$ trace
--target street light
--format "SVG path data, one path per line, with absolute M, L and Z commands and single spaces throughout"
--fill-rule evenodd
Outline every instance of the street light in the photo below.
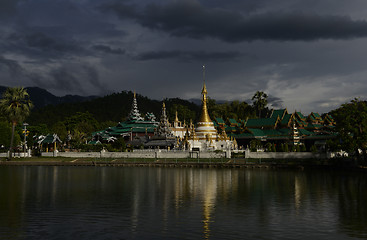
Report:
M 24 133 L 24 147 L 23 145 L 24 149 L 24 159 L 26 155 L 26 141 L 27 131 L 27 127 L 29 124 L 24 122 L 23 124 L 24 130 L 23 129 Z

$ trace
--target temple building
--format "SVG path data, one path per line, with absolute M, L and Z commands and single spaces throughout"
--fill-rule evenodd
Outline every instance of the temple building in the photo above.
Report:
M 158 127 L 155 129 L 154 136 L 150 137 L 144 145 L 144 147 L 151 148 L 157 148 L 172 149 L 176 146 L 178 145 L 176 139 L 176 138 L 173 134 L 167 117 L 165 104 L 163 101 L 162 111 L 160 121 Z
M 192 123 L 190 127 L 191 131 L 189 133 L 188 130 L 183 142 L 183 146 L 191 151 L 195 150 L 199 151 L 216 150 L 229 150 L 234 147 L 233 143 L 223 130 L 219 135 L 214 125 L 214 122 L 210 118 L 207 107 L 207 91 L 206 86 L 204 82 L 201 94 L 202 94 L 202 104 L 201 115 L 199 120 L 196 125 L 196 129 Z
M 126 142 L 131 143 L 134 145 L 139 145 L 144 144 L 149 137 L 154 136 L 155 129 L 157 128 L 159 124 L 156 120 L 156 118 L 153 113 L 147 113 L 144 119 L 139 112 L 136 97 L 135 91 L 134 94 L 131 110 L 126 121 L 120 122 L 114 127 L 110 127 L 101 131 L 95 132 L 93 134 L 93 141 L 108 142 L 113 137 L 114 139 L 122 137 L 124 138 Z
M 320 149 L 325 149 L 326 141 L 335 137 L 336 134 L 334 130 L 335 126 L 335 122 L 331 115 L 327 115 L 323 118 L 317 113 L 313 112 L 307 116 L 304 115 L 300 112 L 288 113 L 287 109 L 280 109 L 276 110 L 273 110 L 269 118 L 259 118 L 242 120 L 228 119 L 226 121 L 221 118 L 216 118 L 214 122 L 217 129 L 225 129 L 228 136 L 235 138 L 241 148 L 247 148 L 252 140 L 260 140 L 264 144 L 269 142 L 278 146 L 282 144 L 287 144 L 290 146 L 304 145 L 309 150 L 314 145 Z
M 171 129 L 173 135 L 180 139 L 181 140 L 183 139 L 188 129 L 185 122 L 183 124 L 180 120 L 179 122 L 177 111 L 176 110 L 175 119 L 171 125 L 170 129 Z

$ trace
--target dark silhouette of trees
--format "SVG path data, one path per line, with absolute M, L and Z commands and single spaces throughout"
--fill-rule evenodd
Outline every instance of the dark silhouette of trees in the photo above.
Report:
M 16 87 L 12 88 L 9 88 L 4 92 L 3 97 L 0 101 L 0 108 L 2 113 L 8 120 L 12 125 L 12 131 L 10 143 L 9 154 L 9 160 L 11 160 L 12 156 L 14 138 L 15 132 L 15 128 L 18 123 L 23 122 L 26 117 L 30 114 L 31 109 L 33 105 L 29 98 L 29 95 L 26 90 L 22 87 Z
M 252 98 L 253 102 L 253 104 L 255 108 L 258 112 L 259 119 L 260 118 L 262 117 L 261 112 L 266 106 L 268 104 L 267 97 L 268 99 L 268 95 L 265 93 L 261 91 L 257 91 Z

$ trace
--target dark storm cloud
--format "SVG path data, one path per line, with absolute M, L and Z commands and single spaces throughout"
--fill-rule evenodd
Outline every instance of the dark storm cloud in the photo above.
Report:
M 0 3 L 0 20 L 4 19 L 11 16 L 15 14 L 17 9 L 17 5 L 19 1 L 20 0 L 1 0 Z
M 6 42 L 2 44 L 0 42 L 0 47 L 4 52 L 8 52 L 20 54 L 27 56 L 33 60 L 31 61 L 37 61 L 41 62 L 50 61 L 51 57 L 53 59 L 57 58 L 59 59 L 65 57 L 65 55 L 72 55 L 79 56 L 88 54 L 88 53 L 82 44 L 77 41 L 74 41 L 70 39 L 56 38 L 47 34 L 40 32 L 33 32 L 32 30 L 27 29 L 28 33 L 18 32 L 14 32 L 6 36 Z
M 50 51 L 67 52 L 71 52 L 80 51 L 81 49 L 77 44 L 69 43 L 62 42 L 60 39 L 56 40 L 54 38 L 50 37 L 43 33 L 37 32 L 25 36 L 25 40 L 28 46 L 33 48 L 37 48 L 43 51 Z
M 283 100 L 281 98 L 273 96 L 268 96 L 267 101 L 268 99 L 268 104 L 272 106 L 271 107 L 278 109 L 276 108 L 282 108 L 283 106 Z
M 40 78 L 34 78 L 32 79 L 34 83 L 40 86 L 44 86 L 50 89 L 58 90 L 58 91 L 62 90 L 73 93 L 80 93 L 87 94 L 90 89 L 97 89 L 100 94 L 104 93 L 106 91 L 104 86 L 101 83 L 99 79 L 99 75 L 96 69 L 92 66 L 86 64 L 72 65 L 66 64 L 58 68 L 53 69 L 49 72 L 47 76 Z
M 106 53 L 111 54 L 116 54 L 121 55 L 125 54 L 125 50 L 124 50 L 120 48 L 116 48 L 116 49 L 109 47 L 111 46 L 101 45 L 94 45 L 92 48 L 95 50 Z
M 51 72 L 50 74 L 53 78 L 55 81 L 52 82 L 54 88 L 59 89 L 68 90 L 68 91 L 72 90 L 76 90 L 84 93 L 81 83 L 78 78 L 74 73 L 69 70 L 71 69 L 64 68 L 60 68 Z
M 23 68 L 21 67 L 17 61 L 4 58 L 5 57 L 0 56 L 0 68 L 6 68 L 10 75 L 14 76 L 23 72 Z
M 149 60 L 166 59 L 173 59 L 171 58 L 178 59 L 188 61 L 196 60 L 205 61 L 214 61 L 218 60 L 225 61 L 231 61 L 235 60 L 241 56 L 243 55 L 239 52 L 232 51 L 228 52 L 217 52 L 195 51 L 183 51 L 175 50 L 173 51 L 156 51 L 146 52 L 142 53 L 135 57 L 135 59 L 143 61 Z
M 293 40 L 303 40 L 308 41 L 322 39 L 346 39 L 367 36 L 367 22 L 363 20 L 356 21 L 346 16 L 320 15 L 300 12 L 268 12 L 256 14 L 249 14 L 245 15 L 234 10 L 215 8 L 206 8 L 197 1 L 176 1 L 165 5 L 150 4 L 141 9 L 133 5 L 129 5 L 121 3 L 107 4 L 103 5 L 100 9 L 113 11 L 122 19 L 132 19 L 143 26 L 152 29 L 160 30 L 168 33 L 173 36 L 201 39 L 206 37 L 217 38 L 229 42 L 234 42 L 258 40 L 276 40 L 280 41 Z

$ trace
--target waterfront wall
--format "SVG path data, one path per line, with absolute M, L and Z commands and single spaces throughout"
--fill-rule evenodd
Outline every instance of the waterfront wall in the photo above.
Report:
M 326 153 L 322 153 L 302 152 L 286 152 L 288 153 L 282 152 L 255 152 L 245 151 L 245 158 L 264 159 L 322 159 L 329 158 L 329 157 Z
M 169 151 L 165 150 L 157 151 L 149 151 L 140 150 L 132 152 L 43 152 L 41 156 L 48 157 L 58 157 L 81 158 L 140 158 L 165 159 L 198 158 L 230 158 L 229 154 L 225 152 L 201 152 L 179 151 Z M 290 152 L 286 153 L 282 152 L 252 152 L 245 150 L 244 155 L 246 159 L 320 159 L 331 158 L 330 154 L 322 153 L 300 152 Z
M 18 158 L 31 157 L 31 150 L 28 150 L 28 151 L 24 153 L 25 152 L 13 152 L 13 157 Z M 0 157 L 3 158 L 7 158 L 9 155 L 9 151 L 5 153 L 0 153 Z
M 178 151 L 136 151 L 132 152 L 43 152 L 42 155 L 44 157 L 59 157 L 82 158 L 153 158 L 160 159 L 169 158 L 173 159 L 178 158 L 228 158 L 228 154 L 225 152 L 200 152 Z

